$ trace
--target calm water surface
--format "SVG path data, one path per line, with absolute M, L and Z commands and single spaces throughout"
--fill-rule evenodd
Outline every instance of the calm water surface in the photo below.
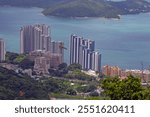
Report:
M 19 31 L 21 26 L 25 25 L 41 23 L 51 26 L 51 34 L 53 40 L 59 40 L 64 42 L 66 47 L 69 47 L 69 43 L 70 35 L 74 34 L 85 37 L 96 41 L 96 50 L 99 50 L 102 54 L 102 64 L 117 65 L 123 68 L 138 69 L 142 68 L 140 64 L 142 60 L 145 68 L 148 69 L 150 65 L 150 13 L 141 14 L 137 15 L 132 15 L 122 16 L 120 20 L 108 19 L 100 18 L 78 19 L 61 18 L 51 17 L 47 17 L 41 14 L 42 9 L 38 8 L 26 8 L 6 7 L 0 7 L 0 37 L 4 38 L 6 42 L 6 48 L 8 51 L 19 52 Z M 69 49 L 65 53 L 65 62 L 69 62 Z

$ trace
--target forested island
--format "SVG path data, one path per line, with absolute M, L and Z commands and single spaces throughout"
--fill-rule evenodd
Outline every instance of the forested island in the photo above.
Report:
M 123 15 L 132 14 L 145 13 L 150 11 L 150 3 L 144 0 L 129 0 L 116 2 L 109 0 L 54 0 L 31 0 L 33 1 L 27 0 L 0 0 L 0 5 L 3 6 L 10 5 L 8 6 L 27 7 L 38 7 L 43 8 L 45 9 L 41 12 L 45 15 L 55 16 L 62 17 L 96 17 L 115 18 L 121 18 L 118 16 Z

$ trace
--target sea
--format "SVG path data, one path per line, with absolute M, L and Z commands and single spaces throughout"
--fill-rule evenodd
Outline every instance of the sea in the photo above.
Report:
M 127 15 L 121 16 L 120 20 L 115 19 L 95 18 L 60 18 L 52 16 L 45 16 L 41 13 L 43 9 L 39 8 L 28 8 L 10 7 L 6 6 L 4 7 L 0 7 L 0 38 L 4 39 L 6 43 L 6 50 L 8 51 L 15 52 L 19 53 L 20 45 L 19 46 L 20 38 L 20 28 L 25 25 L 44 24 L 49 25 L 51 28 L 50 32 L 52 40 L 61 41 L 65 42 L 65 47 L 68 48 L 65 52 L 65 62 L 69 64 L 69 42 L 71 34 L 75 34 L 84 38 L 93 40 L 96 42 L 96 46 L 95 50 L 100 52 L 102 55 L 102 66 L 105 65 L 118 66 L 123 69 L 141 69 L 141 63 L 143 63 L 145 69 L 150 69 L 150 13 L 144 13 L 133 15 Z

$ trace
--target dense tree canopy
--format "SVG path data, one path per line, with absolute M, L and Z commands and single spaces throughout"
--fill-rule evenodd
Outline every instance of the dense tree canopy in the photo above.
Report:
M 27 58 L 23 60 L 19 63 L 19 67 L 23 69 L 33 69 L 34 65 L 34 61 L 31 61 L 31 60 Z
M 143 88 L 141 84 L 140 78 L 137 78 L 132 76 L 128 76 L 128 78 L 123 80 L 119 80 L 121 79 L 114 77 L 116 78 L 107 78 L 102 81 L 101 86 L 104 90 L 104 95 L 109 97 L 114 100 L 131 100 L 136 99 L 134 100 L 143 99 L 150 99 L 150 89 L 148 88 Z
M 95 80 L 95 78 L 84 73 L 80 70 L 76 70 L 72 71 L 72 72 L 65 75 L 64 77 L 70 79 L 74 79 L 83 80 L 90 81 Z
M 38 82 L 33 79 L 29 78 L 31 77 L 26 77 L 22 75 L 16 74 L 14 71 L 8 70 L 4 68 L 0 67 L 0 99 L 10 100 L 17 99 L 28 99 L 26 100 L 31 99 L 48 99 L 48 94 L 46 89 Z
M 6 61 L 5 62 L 14 64 L 18 64 L 23 61 L 23 60 L 27 58 L 27 55 L 25 54 L 21 54 L 10 52 L 6 52 Z
M 72 64 L 68 66 L 68 70 L 72 71 L 77 70 L 81 70 L 82 68 L 83 67 L 79 64 L 74 64 L 76 63 Z

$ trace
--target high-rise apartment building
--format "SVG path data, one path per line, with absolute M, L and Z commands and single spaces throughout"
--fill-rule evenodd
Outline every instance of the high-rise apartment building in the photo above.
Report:
M 100 72 L 101 68 L 101 54 L 98 52 L 94 52 L 96 51 L 92 52 L 92 55 L 91 64 L 92 62 L 91 66 L 92 70 Z
M 82 47 L 81 49 L 81 43 L 83 39 L 82 37 L 79 37 L 75 35 L 71 35 L 70 46 L 70 64 L 77 63 L 81 63 L 82 60 L 78 57 L 82 57 L 79 55 L 82 54 L 81 51 Z
M 0 62 L 5 60 L 5 55 L 6 53 L 5 48 L 5 44 L 4 40 L 0 38 Z
M 50 46 L 51 38 L 49 34 L 49 26 L 47 26 L 44 24 L 39 25 L 39 24 L 37 25 L 31 25 L 22 27 L 20 31 L 20 52 L 23 53 L 28 53 L 32 51 L 39 50 L 44 50 L 48 51 L 50 50 Z
M 57 41 L 52 41 L 50 45 L 50 49 L 51 53 L 55 54 L 56 56 L 56 54 L 60 56 L 61 58 L 62 63 L 64 60 L 64 43 L 60 41 L 56 42 Z
M 70 44 L 70 64 L 76 63 L 82 65 L 82 69 L 87 70 L 91 69 L 92 70 L 100 72 L 101 60 L 101 56 L 99 52 L 95 52 L 95 42 L 91 40 L 87 39 L 83 39 L 83 37 L 79 37 L 75 35 L 71 35 Z

